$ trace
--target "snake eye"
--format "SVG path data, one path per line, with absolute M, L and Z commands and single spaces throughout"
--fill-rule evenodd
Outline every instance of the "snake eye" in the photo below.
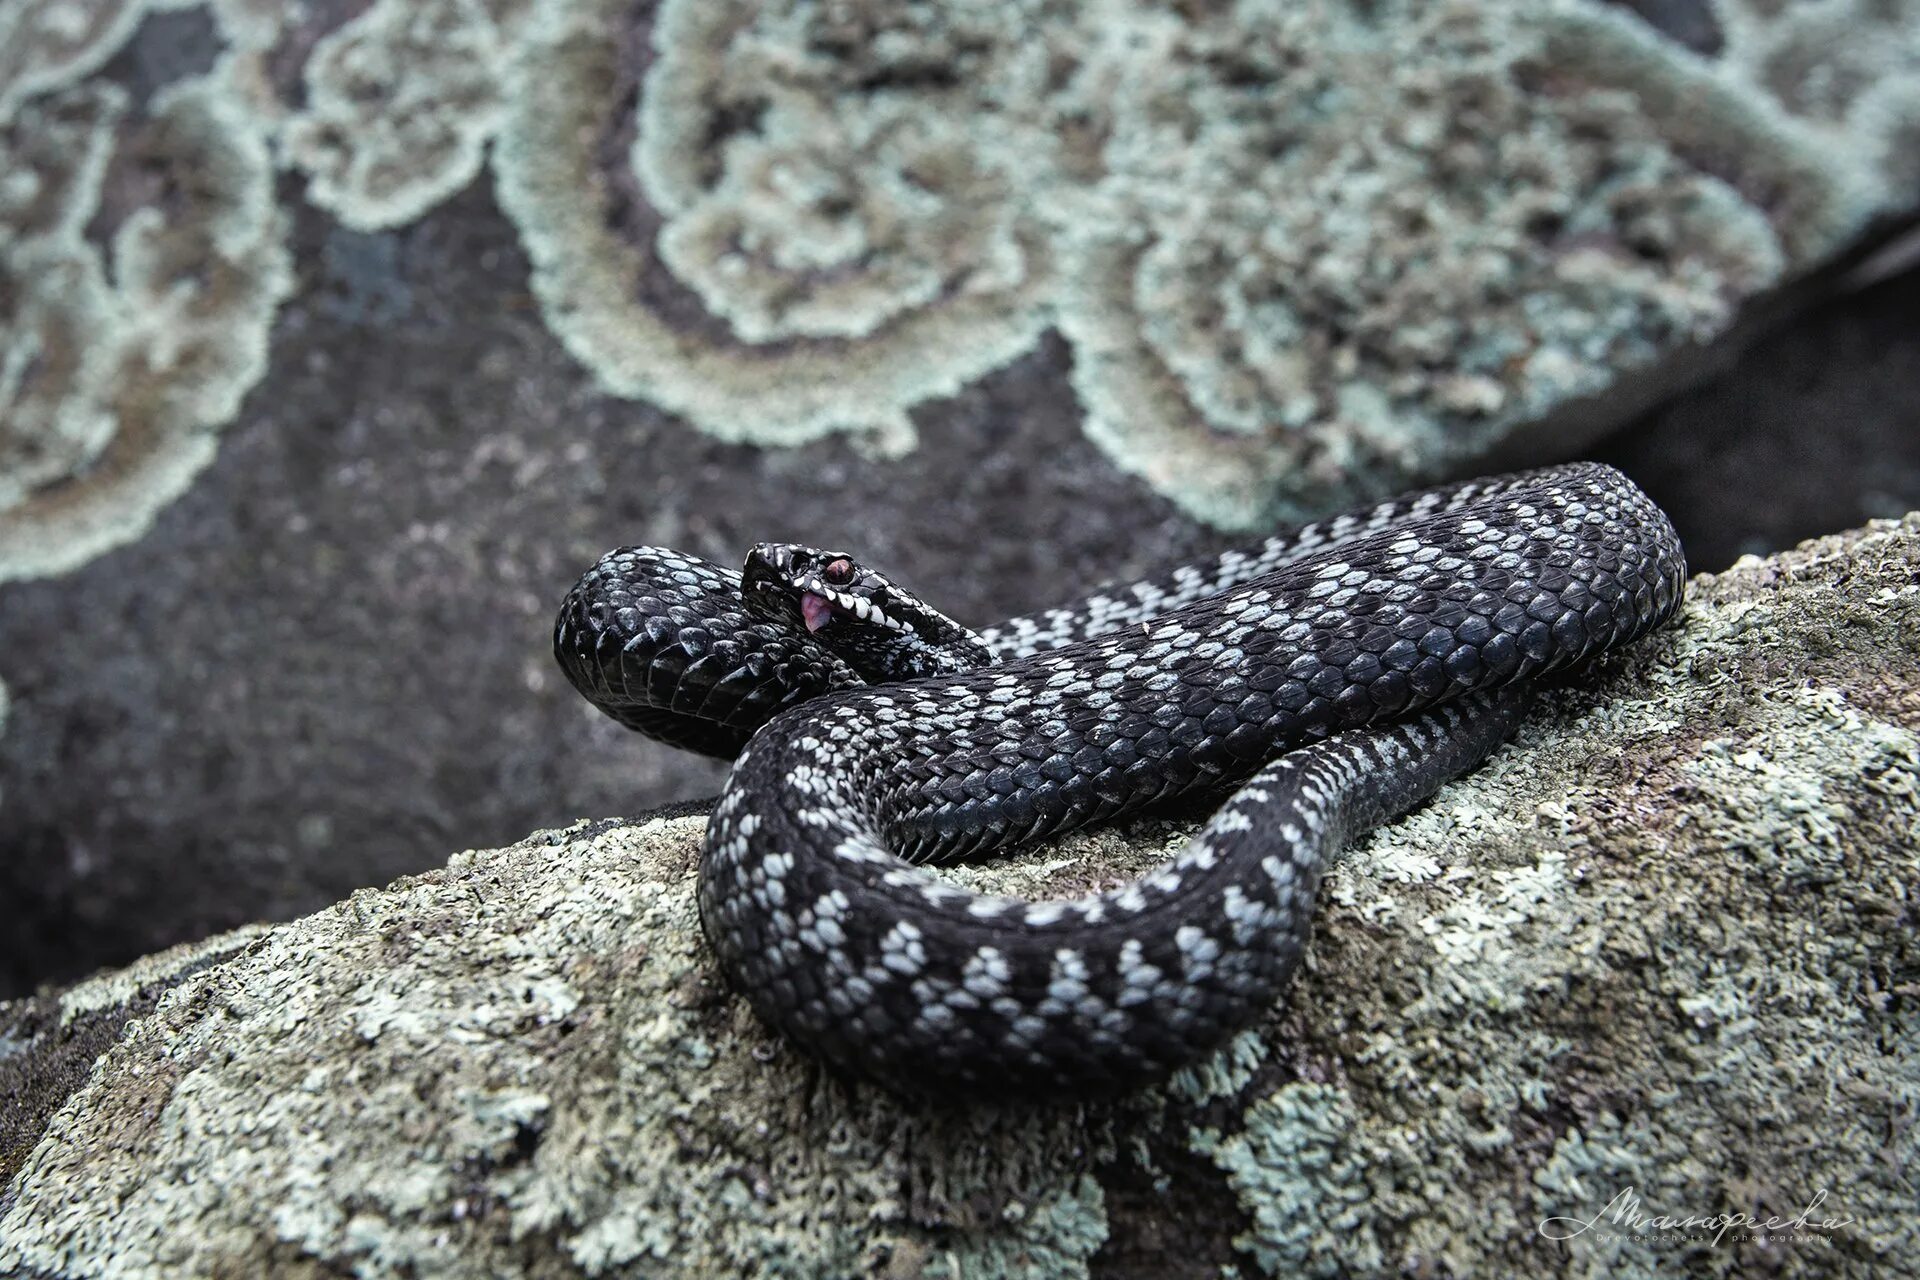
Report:
M 852 580 L 854 573 L 852 562 L 843 556 L 826 563 L 821 572 L 824 580 L 833 585 L 845 585 Z

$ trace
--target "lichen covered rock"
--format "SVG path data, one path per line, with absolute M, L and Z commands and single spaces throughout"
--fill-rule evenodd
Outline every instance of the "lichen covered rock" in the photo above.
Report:
M 1248 531 L 1463 466 L 1497 448 L 1563 457 L 1641 398 L 1585 401 L 1620 384 L 1662 386 L 1762 300 L 1920 210 L 1920 13 L 1915 0 L 1705 0 L 1662 6 L 1554 1 L 1256 0 L 1202 7 L 1111 0 L 1076 5 L 692 0 L 392 0 L 311 6 L 280 0 L 12 0 L 0 16 L 0 558 L 0 580 L 61 573 L 137 536 L 207 465 L 217 437 L 267 370 L 273 319 L 294 286 L 287 223 L 307 205 L 362 234 L 414 224 L 489 170 L 528 258 L 540 317 L 603 391 L 666 411 L 716 439 L 791 446 L 846 432 L 873 458 L 900 458 L 917 444 L 916 414 L 1064 335 L 1084 433 L 1114 462 L 1212 526 Z
M 1746 304 L 1813 266 L 1915 196 L 1890 141 L 1911 125 L 1920 49 L 1907 7 L 1861 8 L 1846 41 L 1793 13 L 1729 3 L 1711 41 L 1685 42 L 1619 7 L 1591 3 L 1390 5 L 1252 0 L 1203 12 L 1117 0 L 1077 7 L 662 4 L 645 12 L 599 0 L 531 27 L 495 155 L 503 202 L 521 228 L 549 323 L 610 391 L 656 402 L 721 437 L 789 444 L 852 428 L 907 448 L 910 410 L 1024 351 L 1051 325 L 1068 338 L 1085 431 L 1110 457 L 1200 518 L 1227 529 L 1254 529 L 1474 458 L 1557 411 L 1728 331 Z
M 767 1032 L 721 985 L 699 935 L 691 889 L 704 819 L 686 810 L 552 831 L 193 953 L 0 1012 L 0 1045 L 16 1078 L 63 1053 L 60 1028 L 91 1011 L 149 1001 L 84 1080 L 68 1065 L 70 1092 L 0 1197 L 0 1264 L 73 1277 L 314 1271 L 366 1275 L 1070 1275 L 1729 1274 L 1892 1275 L 1920 1254 L 1913 1204 L 1920 1047 L 1915 1006 L 1920 830 L 1920 514 L 1697 580 L 1678 625 L 1550 692 L 1494 761 L 1354 850 L 1329 877 L 1306 972 L 1266 1020 L 1161 1090 L 1083 1107 L 996 1106 L 948 1113 L 838 1081 Z M 1133 876 L 1167 854 L 1187 827 L 1154 818 L 954 874 L 1001 892 L 1065 895 Z M 1812 1215 L 1787 1243 L 1631 1231 L 1607 1207 L 1625 1192 L 1649 1215 Z

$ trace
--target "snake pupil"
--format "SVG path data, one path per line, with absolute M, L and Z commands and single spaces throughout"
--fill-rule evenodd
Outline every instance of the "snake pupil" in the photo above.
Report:
M 851 581 L 853 574 L 853 567 L 851 561 L 843 556 L 829 562 L 822 571 L 826 581 L 835 585 L 844 585 Z

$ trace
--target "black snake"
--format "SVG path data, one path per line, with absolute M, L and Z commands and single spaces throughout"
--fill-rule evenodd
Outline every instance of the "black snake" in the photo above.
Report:
M 723 968 L 759 1015 L 837 1066 L 903 1090 L 1019 1094 L 1132 1086 L 1196 1059 L 1269 1006 L 1300 955 L 1323 866 L 1346 838 L 1400 814 L 1499 747 L 1519 715 L 1521 682 L 1642 636 L 1678 610 L 1686 569 L 1668 518 L 1624 476 L 1599 464 L 1576 464 L 1415 493 L 974 635 L 849 556 L 772 543 L 754 549 L 741 576 L 673 551 L 634 546 L 609 553 L 573 587 L 555 625 L 555 655 L 579 691 L 619 721 L 677 746 L 737 758 L 710 821 L 700 873 L 699 916 Z M 1231 795 L 1184 851 L 1142 880 L 1080 900 L 1032 902 L 974 894 L 914 866 L 1006 848 L 1186 794 Z

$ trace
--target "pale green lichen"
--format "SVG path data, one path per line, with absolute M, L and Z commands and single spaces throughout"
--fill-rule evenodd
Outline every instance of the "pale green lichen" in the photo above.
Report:
M 1208 1129 L 1195 1133 L 1194 1149 L 1211 1157 L 1225 1173 L 1253 1220 L 1253 1229 L 1239 1242 L 1260 1268 L 1273 1275 L 1328 1276 L 1380 1272 L 1386 1254 L 1366 1211 L 1382 1166 L 1350 1139 L 1356 1123 L 1344 1091 L 1327 1085 L 1301 1083 L 1285 1086 L 1254 1104 L 1242 1118 L 1246 1128 L 1227 1140 Z M 1326 1247 L 1335 1238 L 1341 1243 L 1336 1251 Z
M 971 194 L 983 189 L 973 138 L 956 122 L 918 117 L 861 122 L 852 129 L 793 110 L 764 125 L 762 136 L 732 142 L 724 181 L 709 197 L 662 229 L 660 256 L 747 343 L 764 343 L 787 338 L 859 338 L 890 321 L 935 303 L 960 279 L 966 290 L 992 294 L 1018 286 L 1026 273 L 1025 254 L 1017 239 L 1011 201 L 1004 198 L 981 211 L 952 200 L 953 189 Z
M 309 170 L 315 198 L 358 226 L 412 217 L 474 177 L 497 114 L 499 25 L 519 20 L 520 1 L 381 5 L 321 40 L 306 65 L 309 102 L 295 111 L 273 86 L 274 55 L 300 11 L 268 0 L 209 0 L 222 48 L 212 71 L 170 84 L 139 104 L 112 83 L 82 81 L 123 47 L 147 15 L 194 6 L 194 0 L 102 2 L 0 2 L 0 580 L 62 572 L 139 535 L 212 459 L 218 434 L 266 368 L 268 326 L 294 282 L 274 186 L 276 154 Z
M 1740 303 L 1784 278 L 1806 225 L 1779 225 L 1754 197 L 1722 180 L 1641 90 L 1666 64 L 1635 64 L 1660 46 L 1564 6 L 1392 6 L 1363 13 L 1345 4 L 1245 3 L 1234 27 L 1167 34 L 1164 57 L 1117 99 L 1100 190 L 1114 234 L 1074 237 L 1061 313 L 1090 434 L 1123 464 L 1213 523 L 1250 530 L 1299 513 L 1299 494 L 1327 504 L 1373 492 L 1387 479 L 1458 463 L 1555 409 L 1726 328 Z M 1829 192 L 1849 179 L 1836 165 L 1820 174 L 1787 136 L 1749 128 L 1741 138 L 1744 179 L 1790 172 L 1805 222 L 1836 218 Z M 1809 237 L 1830 251 L 1834 229 Z
M 1053 275 L 1039 225 L 1018 204 L 1030 166 L 993 149 L 1006 132 L 991 121 L 956 121 L 962 93 L 904 94 L 893 116 L 838 106 L 864 68 L 797 52 L 771 83 L 753 46 L 731 61 L 725 41 L 743 21 L 728 5 L 664 4 L 653 20 L 661 98 L 689 109 L 666 137 L 639 136 L 634 155 L 654 154 L 652 169 L 671 169 L 660 148 L 708 157 L 717 169 L 702 185 L 684 179 L 676 193 L 684 213 L 647 205 L 628 174 L 601 162 L 631 123 L 623 104 L 640 87 L 622 56 L 623 5 L 600 1 L 535 15 L 494 159 L 501 197 L 534 263 L 534 288 L 556 333 L 611 392 L 652 400 L 722 438 L 793 445 L 838 428 L 864 431 L 885 451 L 911 445 L 910 406 L 948 393 L 1029 349 L 1048 323 L 1041 300 Z M 761 124 L 754 136 L 710 142 L 732 114 L 750 110 Z M 648 235 L 622 232 L 658 226 L 661 253 L 680 263 L 685 278 L 674 275 Z M 660 117 L 650 77 L 639 113 L 643 122 Z M 783 15 L 746 6 L 747 25 L 779 23 Z M 889 41 L 848 42 L 884 61 Z M 729 333 L 725 318 L 762 342 Z
M 502 77 L 513 30 L 499 31 L 482 0 L 381 0 L 319 42 L 304 66 L 308 102 L 284 127 L 285 155 L 309 175 L 308 197 L 356 229 L 373 230 L 412 220 L 475 178 L 502 111 Z
M 1859 114 L 1877 91 L 1920 73 L 1920 6 L 1909 0 L 1831 0 L 1782 8 L 1733 0 L 1721 0 L 1718 7 L 1731 38 L 1722 59 L 1733 76 L 1760 88 L 1815 133 L 1836 144 L 1846 144 L 1862 127 L 1872 129 L 1877 122 Z
M 1175 1096 L 1197 1105 L 1219 1099 L 1230 1099 L 1244 1091 L 1270 1056 L 1270 1048 L 1256 1032 L 1246 1031 L 1235 1036 L 1219 1051 L 1175 1073 L 1167 1084 L 1168 1090 Z
M 99 972 L 59 992 L 54 999 L 58 1002 L 60 1026 L 67 1027 L 87 1015 L 126 1006 L 134 1001 L 144 987 L 169 983 L 203 965 L 209 958 L 234 953 L 268 932 L 271 926 L 253 924 L 155 952 L 123 968 Z
M 266 366 L 267 325 L 293 283 L 266 145 L 233 101 L 203 79 L 164 88 L 133 120 L 124 94 L 108 86 L 87 86 L 36 100 L 0 126 L 0 145 L 12 163 L 0 188 L 0 298 L 0 449 L 7 480 L 0 484 L 0 579 L 61 572 L 140 534 L 160 508 L 180 494 L 212 457 L 216 433 Z M 88 238 L 87 225 L 103 213 L 103 191 L 130 154 L 139 156 L 143 177 L 116 184 L 110 240 L 103 249 Z M 129 207 L 124 192 L 144 189 L 153 194 Z
M 1038 49 L 1000 51 L 991 67 L 973 65 L 1005 14 L 898 11 L 864 16 L 877 27 L 831 28 L 839 16 L 808 8 L 765 13 L 742 29 L 751 9 L 685 3 L 666 6 L 657 18 L 658 59 L 649 71 L 632 161 L 637 172 L 662 175 L 659 257 L 745 343 L 759 345 L 783 339 L 860 338 L 956 296 L 1013 296 L 1030 277 L 1018 196 L 1035 165 L 1006 160 L 1015 138 L 993 120 L 938 109 L 937 93 L 875 93 L 863 111 L 841 108 L 857 83 L 904 73 L 898 60 L 904 50 L 916 68 L 961 81 L 981 73 L 1034 90 L 1044 58 Z M 716 148 L 689 148 L 683 128 L 697 120 L 751 111 L 754 128 L 727 134 Z M 802 55 L 830 36 L 843 56 Z M 949 91 L 955 106 L 970 105 L 963 92 Z
M 1707 1253 L 1714 1274 L 1742 1271 L 1764 1254 L 1800 1274 L 1879 1274 L 1918 1245 L 1902 1165 L 1920 1153 L 1904 1119 L 1920 1109 L 1920 1030 L 1900 993 L 1920 974 L 1920 952 L 1902 918 L 1920 873 L 1920 697 L 1912 675 L 1920 640 L 1920 516 L 1901 525 L 1741 567 L 1696 591 L 1676 632 L 1631 659 L 1631 677 L 1563 698 L 1455 794 L 1363 844 L 1332 873 L 1310 973 L 1294 1002 L 1343 1004 L 1315 1020 L 1308 1041 L 1273 1050 L 1338 1064 L 1337 1090 L 1287 1084 L 1249 1111 L 1238 1133 L 1198 1133 L 1194 1145 L 1229 1175 L 1254 1226 L 1240 1241 L 1269 1274 L 1497 1273 L 1542 1266 L 1570 1275 L 1668 1275 L 1697 1243 L 1607 1228 L 1549 1244 L 1537 1225 L 1547 1217 L 1592 1218 L 1629 1187 L 1649 1214 L 1791 1216 L 1824 1190 L 1827 1215 L 1854 1219 L 1829 1238 L 1767 1248 L 1736 1238 Z M 1304 1157 L 1319 1161 L 1312 1204 L 1298 1206 Z M 1775 1136 L 1805 1128 L 1820 1135 L 1804 1147 L 1776 1148 Z
M 523 230 L 550 324 L 613 392 L 655 400 L 725 438 L 792 444 L 836 428 L 900 430 L 911 407 L 1013 356 L 1052 318 L 1069 340 L 1088 434 L 1122 464 L 1208 521 L 1246 528 L 1468 458 L 1555 410 L 1728 328 L 1742 303 L 1837 250 L 1875 211 L 1913 200 L 1876 166 L 1893 125 L 1884 108 L 1849 112 L 1845 137 L 1775 99 L 1749 48 L 1777 32 L 1736 22 L 1718 62 L 1678 48 L 1628 13 L 1575 0 L 1538 5 L 1290 5 L 1253 0 L 1205 14 L 1113 0 L 1082 7 L 663 4 L 638 31 L 617 5 L 583 16 L 543 10 L 497 160 L 504 201 Z M 1900 35 L 1842 79 L 1864 98 L 1920 83 Z M 762 377 L 784 376 L 793 396 L 767 395 Z M 615 144 L 633 131 L 629 166 Z
M 22 113 L 0 138 L 0 290 L 0 464 L 0 513 L 22 505 L 38 489 L 60 482 L 90 466 L 114 434 L 111 415 L 77 389 L 102 382 L 111 364 L 111 347 L 91 340 L 95 328 L 107 319 L 106 285 L 80 237 L 93 209 L 110 150 L 113 129 L 125 112 L 124 96 L 110 89 L 86 89 Z
M 57 1155 L 24 1171 L 22 1184 L 131 1174 L 133 1163 L 192 1148 L 206 1152 L 190 1187 L 125 1186 L 129 1211 L 108 1221 L 20 1206 L 0 1225 L 0 1238 L 44 1266 L 28 1239 L 62 1239 L 69 1258 L 111 1249 L 126 1275 L 202 1272 L 270 1243 L 373 1275 L 462 1275 L 514 1266 L 530 1242 L 544 1242 L 552 1257 L 534 1273 L 810 1276 L 857 1273 L 978 1276 L 1079 1275 L 1107 1235 L 1102 1193 L 1084 1167 L 1111 1143 L 1099 1125 L 1072 1111 L 1014 1121 L 992 1109 L 936 1115 L 829 1081 L 720 994 L 699 936 L 688 870 L 704 825 L 694 817 L 456 858 L 448 870 L 355 897 L 309 920 L 263 932 L 239 959 L 179 983 L 115 1054 L 165 1087 L 164 1103 L 105 1167 Z M 77 1153 L 73 1116 L 94 1105 L 98 1082 L 81 1091 L 48 1140 Z M 218 1047 L 237 1018 L 252 1028 L 236 1056 Z M 255 1188 L 251 1208 L 226 1221 L 236 1187 Z M 213 1052 L 226 1062 L 219 1072 L 180 1068 Z M 386 1144 L 404 1132 L 409 1151 L 397 1160 Z
M 132 33 L 146 6 L 141 0 L 5 0 L 0 3 L 0 122 L 7 120 L 18 105 L 37 94 L 72 84 L 104 63 Z

